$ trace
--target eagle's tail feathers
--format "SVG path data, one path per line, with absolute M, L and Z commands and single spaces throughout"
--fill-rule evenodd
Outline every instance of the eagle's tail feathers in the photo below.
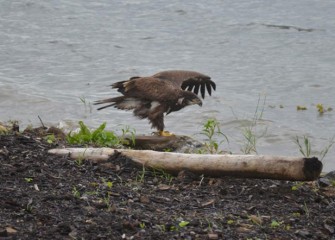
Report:
M 94 106 L 95 105 L 99 104 L 112 103 L 97 109 L 100 110 L 109 107 L 114 106 L 114 107 L 119 109 L 128 110 L 134 109 L 142 102 L 138 99 L 121 96 L 119 97 L 112 98 L 101 100 L 97 100 L 99 101 L 94 102 Z
M 93 105 L 97 105 L 106 103 L 115 102 L 115 98 L 110 98 L 108 99 L 98 100 L 93 103 Z
M 115 105 L 115 103 L 113 103 L 99 108 L 96 110 L 101 110 Z

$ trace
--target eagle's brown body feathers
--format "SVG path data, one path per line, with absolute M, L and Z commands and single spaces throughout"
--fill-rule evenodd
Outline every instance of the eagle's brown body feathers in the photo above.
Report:
M 205 95 L 205 87 L 211 96 L 212 87 L 215 91 L 216 84 L 211 81 L 209 77 L 203 74 L 191 71 L 184 71 L 178 70 L 176 71 L 166 71 L 158 73 L 150 77 L 133 77 L 128 80 L 117 82 L 112 84 L 112 88 L 116 88 L 123 96 L 116 97 L 98 101 L 93 104 L 108 104 L 98 109 L 99 110 L 112 106 L 119 109 L 128 110 L 133 110 L 134 115 L 142 119 L 148 118 L 153 127 L 160 131 L 164 131 L 164 113 L 169 114 L 170 112 L 177 111 L 188 105 L 197 104 L 201 106 L 203 104 L 197 95 L 200 89 L 203 99 Z

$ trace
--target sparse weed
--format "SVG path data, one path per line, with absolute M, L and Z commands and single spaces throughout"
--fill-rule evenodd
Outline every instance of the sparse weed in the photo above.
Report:
M 139 223 L 139 225 L 141 229 L 145 229 L 145 225 L 146 226 L 144 222 L 140 222 L 142 223 Z
M 103 202 L 104 202 L 107 208 L 107 211 L 110 211 L 112 209 L 112 205 L 110 200 L 111 196 L 110 198 L 110 192 L 107 192 L 107 195 L 103 198 Z
M 82 166 L 83 164 L 84 158 L 82 157 L 77 157 L 79 158 L 75 159 L 75 164 L 76 162 L 77 166 Z
M 234 220 L 230 219 L 228 221 L 227 219 L 227 224 L 230 225 L 234 224 L 236 222 Z
M 303 141 L 301 142 L 299 137 L 297 135 L 295 138 L 295 142 L 297 145 L 301 154 L 305 157 L 308 158 L 311 156 L 312 151 L 311 142 L 307 136 L 303 136 Z M 335 143 L 335 134 L 329 141 L 328 145 L 322 150 L 320 152 L 320 161 L 322 161 L 325 157 L 330 149 Z
M 33 205 L 33 199 L 30 198 L 26 206 L 25 211 L 28 213 L 32 213 L 34 208 Z
M 182 221 L 177 225 L 180 225 L 178 226 L 182 228 L 185 227 L 190 223 L 187 221 Z
M 44 139 L 47 143 L 52 144 L 56 142 L 56 138 L 54 134 L 50 134 L 46 136 L 45 135 Z
M 334 145 L 335 141 L 335 134 L 329 141 L 328 145 L 320 152 L 320 160 L 322 161 L 327 154 L 330 148 Z
M 127 124 L 124 128 L 121 128 L 122 134 L 120 138 L 120 141 L 121 143 L 126 145 L 130 145 L 130 144 L 134 146 L 135 144 L 136 130 L 134 128 L 130 128 Z M 129 139 L 128 135 L 130 134 L 130 139 Z M 130 140 L 130 142 L 128 141 Z
M 87 101 L 85 97 L 79 97 L 80 100 L 83 104 L 85 109 L 85 113 L 92 113 L 92 108 L 93 110 L 92 105 L 93 104 L 89 101 Z
M 107 181 L 103 178 L 101 178 L 102 181 L 105 186 L 109 189 L 111 189 L 113 186 L 113 182 L 109 181 Z
M 280 227 L 283 223 L 282 221 L 279 222 L 275 220 L 272 220 L 270 226 L 272 228 L 276 228 Z
M 80 198 L 81 194 L 80 193 L 75 186 L 72 188 L 72 195 L 77 198 Z
M 136 177 L 136 181 L 142 183 L 144 182 L 144 180 L 146 172 L 145 166 L 143 164 L 142 169 L 142 171 L 139 171 L 138 175 Z
M 266 97 L 265 95 L 262 105 L 260 107 L 261 97 L 262 96 L 259 96 L 256 108 L 251 124 L 250 124 L 242 129 L 242 132 L 245 142 L 244 146 L 241 149 L 242 152 L 246 154 L 256 153 L 257 155 L 257 150 L 256 146 L 257 144 L 257 140 L 265 135 L 267 131 L 267 129 L 266 129 L 259 135 L 257 135 L 257 129 L 256 129 L 258 122 L 262 119 L 265 107 Z
M 33 181 L 33 178 L 27 177 L 28 178 L 24 178 L 26 182 L 30 183 L 31 182 Z
M 292 189 L 290 190 L 295 191 L 297 190 L 304 185 L 304 182 L 298 182 L 290 188 Z
M 296 145 L 297 144 L 299 148 L 299 150 L 303 156 L 307 158 L 310 157 L 311 151 L 311 144 L 307 136 L 303 136 L 303 145 L 300 141 L 298 136 L 296 136 L 295 141 Z
M 304 200 L 304 205 L 303 210 L 304 210 L 307 217 L 308 219 L 310 215 L 310 211 L 305 201 Z
M 157 178 L 158 177 L 167 181 L 169 185 L 171 184 L 174 178 L 175 177 L 165 171 L 161 169 L 153 169 L 153 172 L 152 172 L 154 176 L 155 177 Z

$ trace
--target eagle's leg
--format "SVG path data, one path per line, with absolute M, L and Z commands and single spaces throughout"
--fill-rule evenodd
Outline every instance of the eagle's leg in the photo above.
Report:
M 158 131 L 153 134 L 155 135 L 167 137 L 165 136 L 173 136 L 175 135 L 167 131 L 164 131 L 164 112 L 166 112 L 166 108 L 168 108 L 164 105 L 159 105 L 149 112 L 148 117 L 148 118 L 152 125 L 152 128 L 156 128 Z

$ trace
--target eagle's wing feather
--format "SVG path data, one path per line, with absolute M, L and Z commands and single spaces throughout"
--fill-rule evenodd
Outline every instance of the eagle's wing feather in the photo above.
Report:
M 203 99 L 205 96 L 206 88 L 209 95 L 211 95 L 212 91 L 216 89 L 216 84 L 212 81 L 210 77 L 201 73 L 193 71 L 176 70 L 173 70 L 169 71 L 165 71 L 157 73 L 156 73 L 153 77 L 172 82 L 180 87 L 184 90 L 187 89 L 188 91 L 192 91 L 196 94 L 198 94 L 200 88 L 201 95 Z

